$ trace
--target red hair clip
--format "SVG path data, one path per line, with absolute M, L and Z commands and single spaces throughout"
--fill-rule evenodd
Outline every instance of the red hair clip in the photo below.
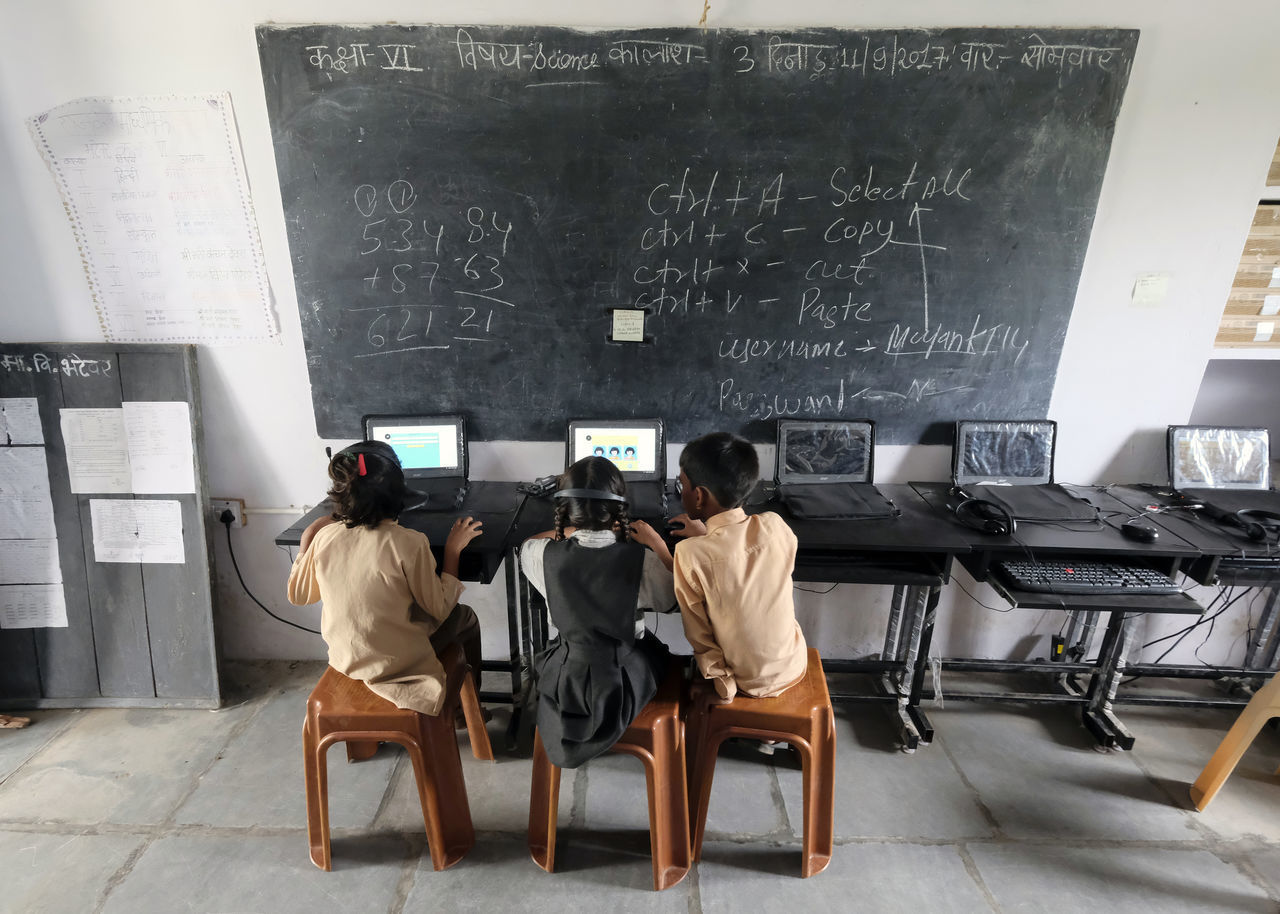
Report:
M 360 476 L 367 476 L 367 470 L 365 461 L 365 457 L 363 453 L 357 454 L 358 474 Z

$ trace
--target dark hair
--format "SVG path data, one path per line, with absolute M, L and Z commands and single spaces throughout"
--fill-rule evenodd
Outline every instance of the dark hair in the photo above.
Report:
M 334 518 L 344 523 L 349 528 L 359 526 L 376 527 L 385 519 L 396 519 L 402 510 L 407 492 L 402 469 L 394 450 L 383 441 L 365 440 L 352 445 L 334 454 L 327 469 L 333 484 L 327 493 L 335 503 Z M 362 477 L 359 473 L 359 459 L 363 455 L 366 472 Z
M 621 501 L 574 497 L 555 498 L 554 522 L 557 540 L 564 540 L 564 527 L 570 526 L 587 530 L 613 530 L 619 542 L 626 540 L 629 517 L 628 504 Z M 611 461 L 603 457 L 589 456 L 576 461 L 559 479 L 559 489 L 577 488 L 601 490 L 626 497 L 626 486 L 622 474 Z
M 680 454 L 679 465 L 692 485 L 706 487 L 723 509 L 739 508 L 747 498 L 759 477 L 759 461 L 754 447 L 747 440 L 727 432 L 715 432 L 700 437 L 688 443 Z

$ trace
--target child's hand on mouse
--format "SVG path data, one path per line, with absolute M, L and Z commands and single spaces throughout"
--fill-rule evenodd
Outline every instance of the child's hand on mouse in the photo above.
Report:
M 673 536 L 685 538 L 706 535 L 707 531 L 704 521 L 691 518 L 688 514 L 683 513 L 672 518 L 669 523 L 669 528 Z
M 630 524 L 629 535 L 630 539 L 658 552 L 665 550 L 665 544 L 656 530 L 644 520 L 633 520 Z
M 474 539 L 482 533 L 482 523 L 469 516 L 456 519 L 448 535 L 445 545 L 445 552 L 458 554 Z

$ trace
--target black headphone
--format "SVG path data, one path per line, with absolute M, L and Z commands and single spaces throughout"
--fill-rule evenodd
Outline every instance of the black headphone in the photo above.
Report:
M 969 498 L 955 505 L 954 512 L 957 520 L 966 526 L 979 532 L 992 535 L 1012 535 L 1016 530 L 1016 522 L 1013 516 L 1002 506 L 990 500 L 978 498 Z
M 1249 539 L 1257 541 L 1265 541 L 1270 535 L 1280 539 L 1280 513 L 1262 509 L 1243 509 L 1231 515 L 1234 523 L 1242 528 Z
M 625 496 L 599 489 L 581 488 L 568 488 L 558 490 L 552 494 L 552 498 L 582 498 L 598 500 L 618 501 L 625 503 L 629 502 Z

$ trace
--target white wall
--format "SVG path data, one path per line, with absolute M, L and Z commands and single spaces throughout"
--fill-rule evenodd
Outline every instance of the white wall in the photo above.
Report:
M 1059 479 L 1087 483 L 1162 478 L 1161 429 L 1188 419 L 1280 123 L 1274 104 L 1280 61 L 1272 46 L 1280 24 L 1280 5 L 1268 0 L 1206 6 L 1184 0 L 1084 0 L 1054 4 L 1024 0 L 859 0 L 793 0 L 787 3 L 717 1 L 707 21 L 712 27 L 1103 26 L 1139 28 L 1141 32 L 1049 414 L 1060 422 Z M 272 536 L 320 497 L 324 486 L 323 442 L 316 437 L 275 166 L 253 32 L 258 22 L 425 22 L 634 27 L 697 24 L 702 0 L 615 5 L 566 0 L 395 2 L 336 0 L 228 0 L 200 5 L 169 0 L 44 0 L 38 3 L 5 3 L 0 14 L 0 207 L 0 271 L 6 279 L 0 337 L 8 341 L 89 341 L 101 339 L 73 240 L 53 183 L 22 124 L 25 117 L 77 97 L 231 91 L 282 333 L 281 343 L 200 349 L 208 475 L 213 494 L 244 497 L 250 506 L 249 526 L 233 531 L 236 553 L 251 589 L 279 614 L 314 626 L 319 611 L 289 607 L 281 596 L 290 556 L 272 546 Z M 1057 616 L 1017 613 L 997 615 L 949 588 L 936 642 L 945 654 L 996 656 L 1036 649 L 1061 623 Z M 218 621 L 225 652 L 232 657 L 323 657 L 320 639 L 272 622 L 242 595 L 229 568 L 223 531 L 216 529 Z M 882 589 L 841 586 L 829 595 L 799 594 L 797 605 L 814 642 L 834 656 L 877 650 L 888 595 Z M 524 479 L 555 470 L 562 454 L 554 444 L 493 443 L 474 447 L 473 470 L 477 478 Z M 943 448 L 885 448 L 877 457 L 878 479 L 945 479 L 947 456 Z M 506 654 L 502 587 L 469 588 L 486 626 L 486 655 Z M 1171 273 L 1169 299 L 1155 309 L 1130 306 L 1129 293 L 1137 274 Z M 1244 613 L 1221 621 L 1205 659 L 1240 658 Z M 966 587 L 992 606 L 1001 601 L 961 576 Z M 1190 659 L 1189 647 L 1170 659 Z

